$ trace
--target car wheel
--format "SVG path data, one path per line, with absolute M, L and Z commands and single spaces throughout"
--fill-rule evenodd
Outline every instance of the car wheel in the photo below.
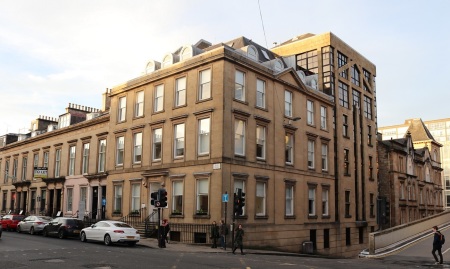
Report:
M 34 227 L 31 227 L 30 230 L 30 234 L 33 235 L 35 234 Z
M 21 229 L 19 225 L 18 227 L 17 225 L 16 230 L 18 233 L 21 233 Z
M 6 229 L 7 231 L 11 231 L 11 229 L 9 225 L 7 225 Z
M 136 242 L 128 242 L 128 244 L 127 242 L 128 246 L 133 247 L 136 245 Z
M 109 234 L 106 234 L 104 238 L 104 244 L 108 246 L 112 245 L 111 238 Z
M 48 237 L 48 233 L 47 229 L 44 229 L 43 231 L 43 235 L 44 237 Z
M 65 231 L 61 230 L 58 232 L 58 236 L 61 240 L 62 239 L 66 236 L 64 236 L 64 232 Z
M 82 242 L 87 242 L 87 240 L 86 235 L 83 231 L 80 236 L 80 238 Z

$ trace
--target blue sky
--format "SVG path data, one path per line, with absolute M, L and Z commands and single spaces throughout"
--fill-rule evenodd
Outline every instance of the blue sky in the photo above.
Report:
M 450 118 L 450 113 L 445 109 L 450 99 L 450 90 L 445 81 L 450 75 L 450 37 L 448 13 L 450 1 L 382 0 L 373 1 L 359 0 L 274 1 L 259 0 L 264 26 L 264 33 L 257 0 L 225 1 L 172 0 L 165 1 L 145 0 L 123 1 L 118 0 L 98 1 L 25 0 L 19 1 L 0 0 L 0 134 L 28 129 L 31 122 L 40 115 L 56 117 L 64 113 L 69 103 L 101 108 L 101 95 L 105 90 L 141 75 L 148 60 L 152 59 L 161 61 L 165 53 L 173 51 L 184 44 L 193 44 L 202 39 L 215 43 L 227 41 L 240 36 L 245 36 L 270 49 L 275 41 L 279 43 L 301 34 L 308 33 L 318 34 L 331 31 L 371 61 L 377 66 L 377 109 L 379 126 L 399 124 L 410 118 L 420 118 L 426 120 Z

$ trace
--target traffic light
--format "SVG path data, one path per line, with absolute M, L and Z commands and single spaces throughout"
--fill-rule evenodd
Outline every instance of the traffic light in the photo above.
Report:
M 160 200 L 158 198 L 158 191 L 154 192 L 152 192 L 151 195 L 151 205 L 156 206 L 156 201 Z
M 243 211 L 243 207 L 245 206 L 245 193 L 241 191 L 240 200 L 239 198 L 240 203 L 239 206 L 241 211 Z
M 237 189 L 237 193 L 234 194 L 234 214 L 238 216 L 241 216 L 243 213 L 243 208 L 245 205 L 245 193 L 242 192 L 242 189 Z
M 241 214 L 237 214 L 239 210 L 239 202 L 238 197 L 236 193 L 234 193 L 234 198 L 233 202 L 234 200 L 233 214 L 235 215 L 239 215 Z
M 164 189 L 162 188 L 158 190 L 159 206 L 160 207 L 166 207 L 167 205 L 167 191 Z

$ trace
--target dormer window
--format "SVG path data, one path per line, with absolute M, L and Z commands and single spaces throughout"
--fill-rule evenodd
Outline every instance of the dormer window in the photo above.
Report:
M 159 69 L 160 69 L 161 65 L 161 63 L 153 60 L 150 60 L 147 64 L 145 70 L 145 74 L 149 74 Z
M 71 115 L 72 114 L 68 113 L 67 114 L 60 116 L 58 125 L 58 129 L 70 126 L 70 121 Z
M 283 62 L 282 64 L 281 60 L 278 59 L 275 63 L 274 66 L 274 70 L 277 72 L 279 72 L 283 70 L 284 69 L 283 66 Z
M 173 65 L 173 58 L 171 54 L 168 54 L 163 58 L 162 67 L 163 68 L 170 66 L 172 63 Z
M 251 45 L 249 47 L 248 45 L 247 56 L 250 58 L 256 61 L 258 60 L 258 53 L 255 47 Z
M 181 53 L 181 60 L 185 60 L 192 57 L 193 55 L 193 51 L 191 46 L 187 46 L 185 47 L 184 47 Z
M 147 74 L 151 73 L 155 71 L 155 65 L 153 61 L 151 61 L 147 64 L 145 72 Z

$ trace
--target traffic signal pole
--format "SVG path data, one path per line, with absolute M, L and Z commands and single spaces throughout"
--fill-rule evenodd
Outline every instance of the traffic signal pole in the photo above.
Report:
M 224 244 L 224 250 L 226 250 L 226 242 L 227 234 L 226 232 L 228 228 L 227 227 L 227 206 L 228 202 L 225 202 L 224 209 L 224 220 L 225 230 L 223 232 L 226 234 L 223 236 Z M 225 194 L 228 195 L 226 190 Z M 221 228 L 223 228 L 222 226 Z
M 158 207 L 158 234 L 157 232 L 158 247 L 162 248 L 161 243 L 161 236 L 162 238 L 161 229 L 161 209 L 162 208 Z

